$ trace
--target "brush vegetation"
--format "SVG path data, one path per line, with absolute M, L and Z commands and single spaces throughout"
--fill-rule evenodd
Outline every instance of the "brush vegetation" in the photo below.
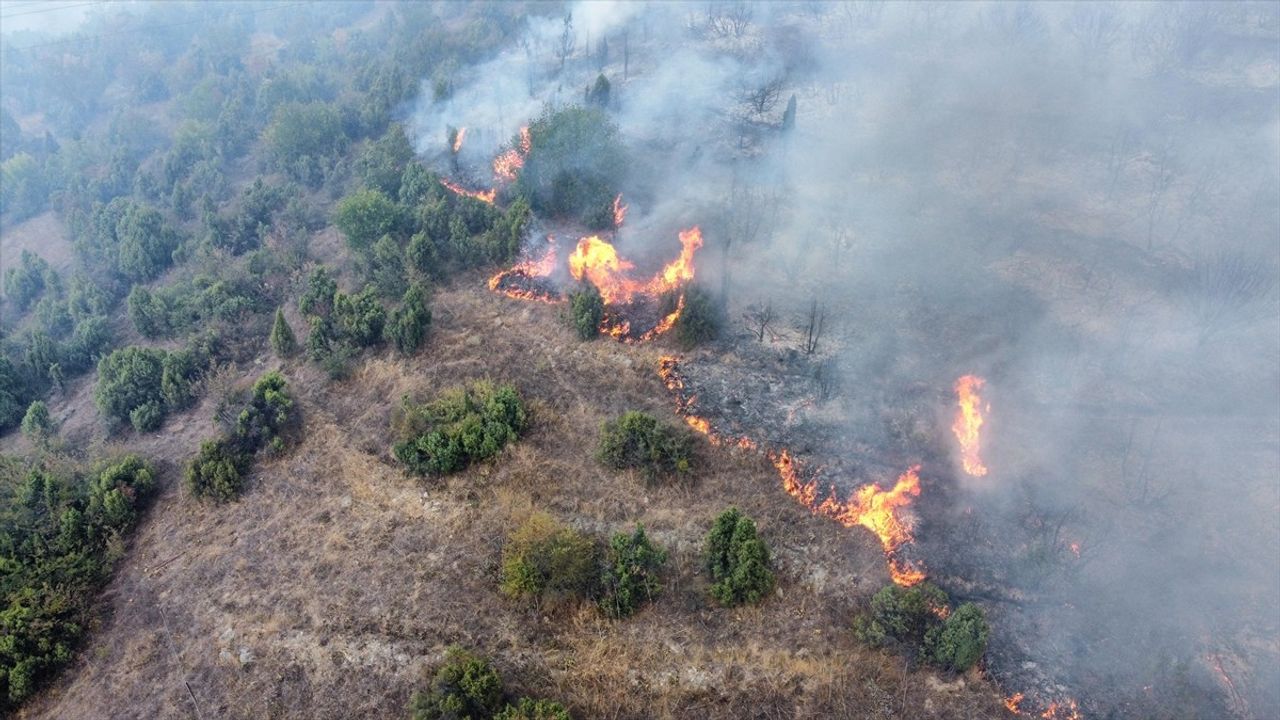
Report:
M 465 386 L 448 390 L 431 402 L 417 404 L 405 398 L 393 418 L 392 431 L 397 440 L 392 449 L 395 456 L 410 471 L 419 475 L 443 475 L 458 471 L 474 463 L 494 456 L 523 433 L 528 426 L 529 418 L 520 394 L 513 385 L 497 385 L 488 381 L 477 381 Z
M 705 565 L 713 582 L 709 592 L 715 600 L 725 606 L 757 603 L 773 590 L 776 584 L 770 552 L 763 540 L 758 536 L 755 522 L 736 508 L 729 508 L 716 517 L 712 528 L 706 537 L 704 553 Z
M 621 470 L 632 469 L 639 470 L 650 483 L 686 475 L 690 472 L 693 462 L 693 437 L 683 430 L 659 421 L 651 415 L 638 411 L 628 411 L 619 417 L 605 422 L 601 427 L 597 448 L 597 456 L 601 462 L 612 468 Z

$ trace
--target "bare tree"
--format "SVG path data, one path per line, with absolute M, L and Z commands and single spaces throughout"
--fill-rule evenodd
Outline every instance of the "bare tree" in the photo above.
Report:
M 786 78 L 783 73 L 767 78 L 762 81 L 746 85 L 740 89 L 740 99 L 750 115 L 759 118 L 774 110 L 779 102 L 786 84 Z
M 1172 186 L 1176 176 L 1176 160 L 1174 154 L 1172 141 L 1166 141 L 1154 154 L 1152 161 L 1149 179 L 1147 217 L 1147 238 L 1146 247 L 1149 252 L 1153 249 L 1154 241 L 1155 224 L 1166 194 Z
M 802 322 L 801 331 L 804 335 L 802 347 L 806 355 L 812 355 L 816 352 L 825 327 L 825 308 L 819 305 L 816 299 L 813 299 L 809 312 Z
M 555 48 L 556 55 L 559 61 L 560 70 L 563 71 L 567 59 L 573 54 L 576 44 L 576 36 L 573 29 L 572 18 L 572 13 L 567 13 L 563 20 L 563 28 L 558 42 Z
M 710 34 L 717 37 L 724 37 L 741 38 L 749 30 L 753 16 L 753 10 L 749 2 L 720 2 L 712 3 L 707 6 L 706 26 Z
M 624 81 L 628 79 L 629 73 L 629 29 L 625 29 L 622 34 L 623 46 L 624 74 Z
M 756 304 L 749 306 L 743 316 L 745 322 L 758 342 L 763 342 L 764 338 L 776 316 L 771 300 L 767 300 L 764 304 Z
M 1067 33 L 1074 39 L 1086 61 L 1091 64 L 1101 66 L 1121 38 L 1124 27 L 1124 22 L 1114 5 L 1103 2 L 1074 5 L 1065 23 Z
M 771 236 L 778 222 L 782 196 L 772 187 L 751 185 L 741 181 L 735 173 L 729 193 L 721 205 L 719 216 L 721 255 L 721 302 L 728 306 L 731 274 L 730 259 L 733 243 L 753 244 Z
M 1192 308 L 1199 331 L 1199 344 L 1203 345 L 1227 330 L 1254 322 L 1275 312 L 1274 291 L 1276 287 L 1276 268 L 1262 260 L 1243 251 L 1235 250 L 1202 255 L 1195 260 L 1193 269 Z

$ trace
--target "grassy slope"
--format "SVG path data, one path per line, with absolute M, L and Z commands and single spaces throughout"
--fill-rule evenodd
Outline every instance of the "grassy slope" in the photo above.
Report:
M 702 717 L 832 717 L 987 718 L 1002 714 L 994 691 L 978 677 L 948 686 L 904 667 L 902 659 L 859 648 L 847 626 L 858 604 L 888 579 L 872 536 L 811 517 L 780 491 L 773 469 L 761 457 L 707 446 L 700 479 L 693 489 L 647 489 L 638 478 L 606 471 L 590 458 L 599 422 L 628 407 L 673 416 L 655 372 L 658 348 L 575 342 L 552 306 L 521 304 L 489 294 L 474 277 L 437 296 L 435 334 L 426 350 L 408 362 L 382 355 L 368 360 L 346 382 L 328 383 L 316 369 L 291 362 L 283 368 L 300 399 L 304 440 L 287 457 L 262 463 L 241 501 L 220 507 L 191 501 L 180 489 L 178 464 L 197 447 L 187 428 L 208 432 L 210 403 L 171 420 L 161 434 L 136 444 L 166 459 L 165 487 L 103 598 L 107 611 L 75 667 L 25 709 L 22 718 L 194 718 L 192 694 L 202 717 L 403 717 L 408 698 L 449 644 L 459 643 L 493 656 L 513 691 L 562 699 L 581 718 Z M 667 590 L 656 605 L 623 622 L 610 622 L 587 607 L 540 611 L 510 603 L 495 591 L 501 537 L 519 515 L 535 507 L 602 536 L 641 521 L 672 554 Z M 494 461 L 434 484 L 407 478 L 389 459 L 387 422 L 402 393 L 421 393 L 483 375 L 516 381 L 534 401 L 536 416 L 532 434 Z M 713 513 L 735 503 L 756 517 L 778 556 L 782 580 L 778 595 L 756 608 L 727 610 L 709 607 L 696 553 Z M 244 647 L 254 656 L 244 668 L 237 659 Z

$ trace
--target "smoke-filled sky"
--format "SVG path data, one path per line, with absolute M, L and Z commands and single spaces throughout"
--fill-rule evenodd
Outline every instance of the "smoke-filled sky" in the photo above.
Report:
M 943 3 L 747 3 L 661 4 L 586 2 L 571 5 L 574 50 L 561 72 L 555 51 L 565 27 L 559 7 L 537 5 L 521 41 L 481 66 L 458 69 L 454 96 L 437 103 L 427 77 L 419 105 L 406 111 L 424 157 L 441 157 L 449 125 L 469 127 L 462 163 L 482 182 L 494 152 L 545 107 L 577 102 L 601 70 L 614 85 L 611 109 L 633 156 L 623 190 L 633 209 L 618 243 L 635 254 L 670 255 L 671 236 L 645 228 L 702 224 L 707 239 L 698 278 L 726 294 L 731 321 L 750 305 L 771 300 L 785 323 L 816 299 L 832 320 L 823 354 L 839 367 L 842 392 L 827 404 L 851 436 L 876 437 L 867 403 L 891 404 L 921 384 L 937 390 L 936 439 L 946 444 L 951 383 L 966 372 L 987 378 L 986 478 L 967 480 L 952 461 L 932 470 L 946 501 L 921 502 L 920 548 L 938 576 L 1011 591 L 1026 602 L 986 598 L 996 631 L 997 679 L 1039 677 L 1085 699 L 1098 716 L 1172 717 L 1182 711 L 1267 718 L 1280 708 L 1280 372 L 1280 10 L 1275 4 Z M 794 130 L 779 128 L 790 96 L 798 102 Z M 998 672 L 1024 661 L 1039 664 L 1035 673 Z M 750 107 L 772 81 L 781 92 Z

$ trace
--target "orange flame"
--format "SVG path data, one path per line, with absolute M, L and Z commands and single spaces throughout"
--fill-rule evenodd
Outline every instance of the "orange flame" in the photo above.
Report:
M 663 267 L 661 272 L 645 283 L 628 277 L 635 264 L 620 257 L 612 244 L 595 235 L 582 238 L 569 258 L 569 268 L 573 277 L 579 281 L 586 279 L 598 288 L 606 304 L 624 304 L 631 301 L 636 294 L 643 294 L 655 297 L 693 279 L 694 275 L 693 257 L 704 242 L 700 230 L 697 226 L 679 233 L 682 250 L 679 258 Z
M 495 176 L 499 179 L 506 182 L 513 182 L 524 165 L 525 158 L 531 147 L 531 140 L 528 127 L 521 127 L 519 146 L 508 149 L 497 156 L 492 163 Z
M 513 286 L 506 281 L 513 278 L 523 278 L 532 279 L 545 278 L 551 275 L 556 266 L 557 254 L 556 242 L 554 236 L 548 235 L 548 246 L 542 256 L 536 260 L 527 258 L 510 268 L 497 273 L 490 278 L 488 285 L 490 289 L 516 299 L 537 300 L 548 302 L 555 302 L 559 299 L 553 295 L 517 285 Z
M 467 127 L 460 127 L 455 134 L 454 141 L 452 147 L 452 151 L 455 155 L 461 150 L 467 130 Z
M 984 476 L 989 471 L 980 459 L 980 430 L 984 422 L 980 407 L 981 398 L 978 392 L 986 382 L 981 378 L 973 375 L 964 375 L 956 381 L 955 386 L 958 402 L 958 408 L 952 428 L 959 442 L 963 467 L 966 473 L 973 476 Z
M 1051 702 L 1047 709 L 1039 716 L 1044 720 L 1082 720 L 1082 716 L 1079 711 L 1076 701 L 1071 699 L 1066 699 L 1061 704 L 1057 702 Z
M 477 199 L 488 204 L 494 204 L 496 197 L 496 189 L 483 190 L 477 191 L 469 190 L 450 180 L 441 178 L 440 182 L 444 186 L 456 194 Z
M 620 192 L 613 202 L 613 215 L 615 228 L 620 227 L 623 223 L 629 206 L 622 204 L 622 195 Z
M 813 513 L 833 519 L 846 527 L 861 526 L 873 532 L 879 539 L 887 558 L 890 575 L 895 583 L 904 586 L 914 585 L 925 579 L 926 573 L 915 564 L 897 557 L 895 552 L 914 539 L 909 527 L 900 514 L 920 494 L 919 465 L 914 465 L 899 477 L 891 490 L 884 490 L 874 483 L 859 487 L 843 502 L 837 499 L 833 489 L 827 498 L 818 503 L 818 479 L 802 480 L 799 465 L 786 448 L 777 451 L 766 449 L 765 455 L 778 472 L 784 490 Z M 665 385 L 675 396 L 678 412 L 691 428 L 705 435 L 713 445 L 731 444 L 746 450 L 758 450 L 759 444 L 748 437 L 724 438 L 715 433 L 709 421 L 693 413 L 696 397 L 684 397 L 684 380 L 679 372 L 678 359 L 673 356 L 662 356 L 659 363 L 659 374 Z
M 1005 698 L 1003 702 L 1006 708 L 1011 712 L 1017 714 L 1021 714 L 1020 706 L 1021 702 L 1024 697 L 1024 693 L 1018 692 L 1009 697 Z

